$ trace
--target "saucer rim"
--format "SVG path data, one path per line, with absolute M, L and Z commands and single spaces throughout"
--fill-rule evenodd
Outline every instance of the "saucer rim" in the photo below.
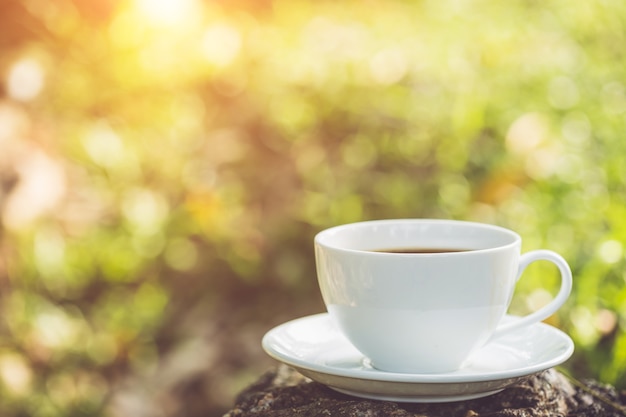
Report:
M 402 373 L 390 372 L 374 369 L 370 372 L 359 369 L 344 369 L 316 363 L 286 354 L 273 347 L 271 341 L 276 334 L 290 326 L 296 325 L 302 322 L 321 320 L 331 320 L 329 313 L 325 312 L 293 319 L 274 327 L 265 334 L 262 339 L 262 347 L 269 356 L 277 360 L 293 367 L 334 376 L 364 380 L 387 382 L 443 384 L 471 383 L 495 381 L 523 377 L 551 368 L 564 362 L 571 357 L 575 348 L 573 341 L 566 333 L 548 324 L 541 322 L 531 324 L 527 327 L 539 327 L 551 333 L 554 338 L 559 340 L 554 344 L 563 344 L 562 351 L 550 359 L 528 366 L 522 366 L 517 368 L 494 371 L 457 374 L 456 371 L 446 373 L 432 374 Z M 517 316 L 506 315 L 510 319 L 517 319 Z
M 399 396 L 392 394 L 381 394 L 365 393 L 358 391 L 345 388 L 341 388 L 330 386 L 330 388 L 340 393 L 366 399 L 372 399 L 382 401 L 389 401 L 405 403 L 439 403 L 465 401 L 477 399 L 496 394 L 503 391 L 510 384 L 494 390 L 480 391 L 473 391 L 470 393 L 457 394 L 434 396 L 425 395 Z

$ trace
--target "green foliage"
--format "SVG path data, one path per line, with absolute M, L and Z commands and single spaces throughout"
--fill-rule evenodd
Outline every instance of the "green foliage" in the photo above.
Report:
M 626 75 L 623 70 L 626 9 L 621 2 L 510 1 L 332 2 L 279 1 L 265 2 L 138 1 L 81 2 L 10 1 L 0 16 L 0 178 L 0 398 L 0 415 L 62 416 L 114 413 L 108 401 L 124 375 L 154 376 L 173 352 L 199 327 L 217 328 L 227 320 L 264 325 L 282 309 L 317 298 L 312 247 L 313 234 L 328 226 L 367 219 L 414 217 L 456 218 L 495 223 L 517 230 L 524 238 L 524 251 L 541 248 L 558 250 L 572 265 L 575 287 L 570 301 L 550 322 L 573 335 L 578 350 L 568 365 L 576 375 L 595 377 L 626 388 L 626 194 L 623 159 L 626 149 Z M 552 266 L 534 264 L 521 279 L 512 311 L 521 315 L 549 300 L 559 284 Z M 228 370 L 236 381 L 254 360 L 252 354 Z M 228 353 L 220 338 L 215 351 Z

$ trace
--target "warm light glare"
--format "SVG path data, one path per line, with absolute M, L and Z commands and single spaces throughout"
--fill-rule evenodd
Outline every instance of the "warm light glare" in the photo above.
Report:
M 370 61 L 370 71 L 373 78 L 378 84 L 389 85 L 398 82 L 407 74 L 409 67 L 406 57 L 400 49 L 386 49 L 376 54 Z
M 6 103 L 0 103 L 0 148 L 8 149 L 12 142 L 17 140 L 17 138 L 21 137 L 27 129 L 29 124 L 28 115 L 20 108 L 14 105 Z M 5 152 L 6 155 L 9 152 Z
M 5 388 L 14 395 L 26 394 L 30 389 L 33 376 L 32 370 L 23 356 L 13 353 L 5 353 L 0 356 L 0 379 L 4 384 Z
M 508 150 L 517 155 L 526 155 L 532 152 L 544 141 L 547 134 L 547 127 L 544 118 L 539 113 L 529 113 L 523 115 L 513 122 L 506 135 L 506 145 Z
M 7 79 L 7 85 L 8 95 L 14 99 L 21 101 L 28 101 L 34 99 L 41 91 L 44 85 L 44 71 L 40 63 L 33 59 L 22 59 L 15 63 L 10 70 Z
M 107 124 L 103 122 L 99 122 L 83 137 L 83 144 L 88 154 L 94 162 L 101 166 L 108 167 L 112 167 L 119 163 L 124 158 L 125 150 L 124 144 L 122 138 Z
M 211 62 L 219 66 L 226 66 L 232 62 L 238 56 L 242 42 L 240 32 L 235 28 L 226 24 L 215 24 L 207 29 L 204 36 L 202 46 L 205 57 Z
M 38 218 L 54 209 L 64 196 L 66 191 L 66 179 L 64 169 L 59 162 L 41 151 L 33 149 L 27 156 L 17 162 L 17 170 L 20 181 L 7 200 L 2 218 L 5 227 L 14 230 L 25 228 Z
M 172 25 L 183 24 L 189 21 L 197 14 L 199 5 L 196 0 L 136 0 L 136 6 L 139 12 L 151 22 L 158 25 Z

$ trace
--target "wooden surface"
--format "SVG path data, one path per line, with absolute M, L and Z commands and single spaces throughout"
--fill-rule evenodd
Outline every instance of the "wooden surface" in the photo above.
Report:
M 613 387 L 592 381 L 578 382 L 553 369 L 537 374 L 512 387 L 492 396 L 468 401 L 438 404 L 408 404 L 360 399 L 338 393 L 321 384 L 308 380 L 292 369 L 283 364 L 265 374 L 238 396 L 235 407 L 223 417 L 231 417 L 343 416 L 366 417 L 390 416 L 395 417 L 536 417 L 542 416 L 611 417 L 626 417 L 626 393 L 618 391 Z

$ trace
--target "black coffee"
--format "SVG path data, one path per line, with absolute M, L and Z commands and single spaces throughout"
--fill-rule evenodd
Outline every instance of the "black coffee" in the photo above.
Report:
M 473 250 L 471 249 L 449 248 L 391 248 L 387 249 L 382 249 L 372 250 L 375 252 L 388 253 L 411 254 L 427 254 L 444 253 L 465 252 Z

